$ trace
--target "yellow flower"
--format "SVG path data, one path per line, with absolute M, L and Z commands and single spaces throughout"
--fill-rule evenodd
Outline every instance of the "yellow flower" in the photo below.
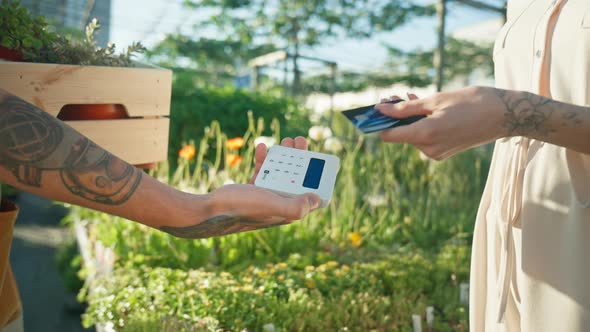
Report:
M 232 150 L 236 150 L 241 148 L 244 144 L 245 142 L 243 138 L 241 137 L 237 137 L 227 140 L 226 145 L 227 148 Z
M 178 153 L 181 158 L 188 160 L 192 159 L 195 155 L 196 151 L 194 146 L 190 145 L 185 145 Z
M 351 243 L 354 247 L 360 247 L 362 243 L 362 237 L 359 233 L 355 232 L 351 232 L 348 236 Z
M 328 261 L 326 264 L 327 266 L 331 268 L 336 267 L 340 264 L 339 263 L 335 261 Z
M 341 267 L 342 271 L 347 272 L 351 269 L 349 267 L 348 265 L 344 265 Z
M 315 288 L 316 286 L 315 281 L 312 279 L 308 279 L 306 282 L 306 286 L 311 289 Z
M 239 165 L 242 160 L 242 157 L 238 155 L 234 154 L 228 154 L 226 157 L 226 163 L 231 166 L 234 167 L 238 165 Z
M 313 272 L 315 269 L 315 267 L 313 266 L 306 266 L 305 269 L 306 272 Z
M 283 281 L 285 279 L 284 275 L 280 275 L 278 276 L 277 277 L 278 282 L 279 281 Z
M 283 262 L 280 263 L 278 263 L 278 267 L 282 269 L 286 269 L 288 266 L 289 265 Z

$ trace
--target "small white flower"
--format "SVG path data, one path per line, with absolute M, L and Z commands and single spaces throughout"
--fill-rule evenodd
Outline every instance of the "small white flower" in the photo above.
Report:
M 385 195 L 381 194 L 373 194 L 367 197 L 366 196 L 367 201 L 371 207 L 379 207 L 384 206 L 387 204 L 387 200 Z
M 275 328 L 274 324 L 270 323 L 269 324 L 265 324 L 263 327 L 263 331 L 266 332 L 275 332 Z
M 315 124 L 320 122 L 322 118 L 322 115 L 319 113 L 315 112 L 311 114 L 310 114 L 309 118 L 311 122 Z
M 262 143 L 266 145 L 268 147 L 270 147 L 277 144 L 277 141 L 275 137 L 267 136 L 258 136 L 254 141 L 255 146 Z
M 114 323 L 111 321 L 109 321 L 104 324 L 104 331 L 107 332 L 115 332 L 114 327 Z
M 324 143 L 324 149 L 333 153 L 337 153 L 340 152 L 343 148 L 343 146 L 339 139 L 338 139 L 334 137 L 328 137 Z
M 233 181 L 230 177 L 229 172 L 226 170 L 222 170 L 218 172 L 214 178 L 211 178 L 211 180 L 216 180 L 216 183 L 224 183 L 228 181 Z
M 325 139 L 326 139 L 332 136 L 332 132 L 330 128 L 322 126 L 313 126 L 309 129 L 308 134 L 311 139 L 315 141 L 319 141 Z
M 209 190 L 208 187 L 205 183 L 201 183 L 196 190 L 196 193 L 199 194 L 204 194 L 208 193 Z
M 230 178 L 229 178 L 225 180 L 223 184 L 224 185 L 228 185 L 235 184 L 235 181 Z
M 196 189 L 192 186 L 187 183 L 188 182 L 183 181 L 178 184 L 177 188 L 182 191 L 187 193 L 196 194 L 198 193 Z

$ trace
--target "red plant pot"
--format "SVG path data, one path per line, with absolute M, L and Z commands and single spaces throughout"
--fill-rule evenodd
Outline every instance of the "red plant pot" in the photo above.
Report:
M 63 107 L 58 114 L 58 119 L 66 121 L 89 120 L 97 120 L 120 119 L 129 118 L 124 106 L 117 104 L 70 104 Z
M 152 169 L 156 167 L 156 163 L 154 162 L 150 163 L 138 164 L 134 165 L 134 166 L 141 169 Z
M 20 62 L 24 61 L 24 60 L 21 53 L 15 50 L 10 49 L 2 46 L 0 46 L 0 59 L 11 61 L 15 61 Z

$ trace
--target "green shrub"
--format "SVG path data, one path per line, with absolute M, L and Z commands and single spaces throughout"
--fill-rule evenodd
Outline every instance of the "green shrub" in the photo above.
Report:
M 291 100 L 274 96 L 231 87 L 219 88 L 196 88 L 187 82 L 176 80 L 173 84 L 170 120 L 169 159 L 175 167 L 179 149 L 182 145 L 191 141 L 199 142 L 204 135 L 205 128 L 210 125 L 212 121 L 218 121 L 228 137 L 243 136 L 249 127 L 248 112 L 252 112 L 255 117 L 263 119 L 267 125 L 271 123 L 273 119 L 277 119 L 283 131 L 282 136 L 289 136 L 306 135 L 309 122 L 307 111 Z M 270 131 L 259 133 L 262 135 L 269 134 Z
M 69 292 L 76 294 L 81 290 L 84 285 L 84 282 L 80 275 L 82 267 L 82 261 L 80 253 L 79 254 L 77 243 L 73 239 L 62 244 L 57 250 L 55 258 L 55 262 L 65 288 Z
M 275 331 L 338 331 L 346 328 L 351 331 L 398 331 L 409 330 L 412 314 L 424 314 L 426 306 L 433 305 L 440 310 L 448 310 L 448 304 L 453 303 L 452 309 L 463 314 L 459 320 L 445 320 L 442 315 L 437 315 L 437 323 L 440 331 L 466 330 L 466 312 L 453 297 L 458 297 L 457 286 L 449 284 L 435 285 L 450 295 L 439 303 L 433 302 L 434 284 L 435 278 L 432 273 L 436 265 L 439 274 L 445 274 L 450 277 L 454 272 L 450 267 L 433 264 L 437 257 L 429 259 L 419 254 L 405 255 L 389 255 L 371 263 L 357 262 L 350 266 L 331 261 L 317 266 L 308 266 L 303 269 L 294 268 L 287 263 L 269 264 L 263 267 L 251 267 L 232 274 L 223 271 L 187 270 L 141 267 L 133 270 L 117 269 L 112 276 L 99 279 L 88 299 L 90 307 L 84 317 L 85 326 L 97 323 L 112 325 L 121 331 L 135 331 L 139 325 L 146 331 L 170 331 L 174 330 L 199 331 L 263 331 L 266 324 L 273 324 Z
M 423 314 L 428 305 L 436 308 L 436 331 L 467 331 L 467 310 L 459 301 L 459 284 L 468 281 L 471 233 L 490 158 L 483 150 L 467 151 L 445 162 L 425 161 L 414 148 L 406 145 L 381 144 L 371 136 L 358 137 L 353 133 L 341 132 L 338 137 L 342 141 L 341 168 L 332 201 L 327 208 L 316 211 L 302 221 L 285 226 L 209 239 L 195 240 L 178 239 L 167 234 L 121 218 L 75 207 L 70 218 L 89 221 L 90 237 L 114 249 L 116 260 L 115 275 L 98 282 L 88 296 L 89 307 L 85 317 L 86 324 L 107 323 L 126 331 L 235 330 L 262 331 L 264 325 L 272 323 L 276 331 L 329 331 L 347 328 L 352 331 L 410 331 L 412 314 Z M 150 174 L 180 189 L 196 193 L 206 193 L 230 181 L 246 183 L 252 174 L 254 139 L 264 133 L 264 127 L 250 114 L 242 148 L 230 150 L 226 145 L 227 136 L 216 121 L 209 125 L 196 145 L 196 154 L 191 160 L 179 159 L 179 165 L 171 175 L 165 163 Z M 228 154 L 238 154 L 244 159 L 239 165 L 231 166 L 224 163 Z M 309 142 L 311 150 L 328 152 L 321 140 Z M 279 126 L 275 121 L 271 134 L 277 138 Z
M 3 0 L 0 4 L 0 45 L 21 54 L 23 60 L 31 62 L 83 65 L 130 67 L 135 65 L 132 61 L 132 57 L 138 53 L 142 53 L 146 50 L 140 42 L 135 42 L 127 48 L 124 53 L 116 54 L 115 45 L 111 43 L 105 47 L 98 47 L 94 39 L 96 33 L 101 26 L 96 19 L 92 19 L 85 28 L 84 38 L 70 35 L 63 36 L 55 32 L 53 27 L 42 17 L 33 17 L 29 10 L 21 5 L 19 1 Z

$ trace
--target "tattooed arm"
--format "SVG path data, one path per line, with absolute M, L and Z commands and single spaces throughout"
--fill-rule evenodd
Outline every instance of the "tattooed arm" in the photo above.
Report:
M 590 108 L 556 101 L 526 92 L 504 90 L 487 87 L 471 87 L 451 92 L 439 93 L 427 98 L 419 99 L 414 95 L 409 95 L 411 101 L 395 104 L 380 104 L 376 107 L 386 115 L 401 118 L 421 114 L 430 116 L 413 124 L 384 131 L 381 136 L 386 142 L 408 143 L 414 145 L 433 159 L 443 159 L 466 149 L 489 142 L 502 137 L 523 136 L 562 146 L 586 154 L 590 154 Z
M 556 101 L 527 92 L 513 91 L 495 89 L 491 91 L 503 105 L 500 107 L 503 117 L 502 126 L 503 132 L 502 136 L 523 136 L 565 147 L 590 155 L 590 108 Z
M 91 208 L 127 218 L 181 237 L 200 238 L 210 237 L 280 225 L 301 218 L 319 205 L 319 196 L 305 195 L 293 198 L 287 198 L 250 185 L 238 185 L 226 186 L 206 195 L 193 195 L 182 192 L 159 182 L 105 150 L 64 123 L 34 106 L 0 89 L 0 181 L 37 195 Z M 266 147 L 258 146 L 256 152 L 257 172 L 266 154 Z M 288 139 L 284 144 L 302 148 L 308 147 L 306 141 Z

